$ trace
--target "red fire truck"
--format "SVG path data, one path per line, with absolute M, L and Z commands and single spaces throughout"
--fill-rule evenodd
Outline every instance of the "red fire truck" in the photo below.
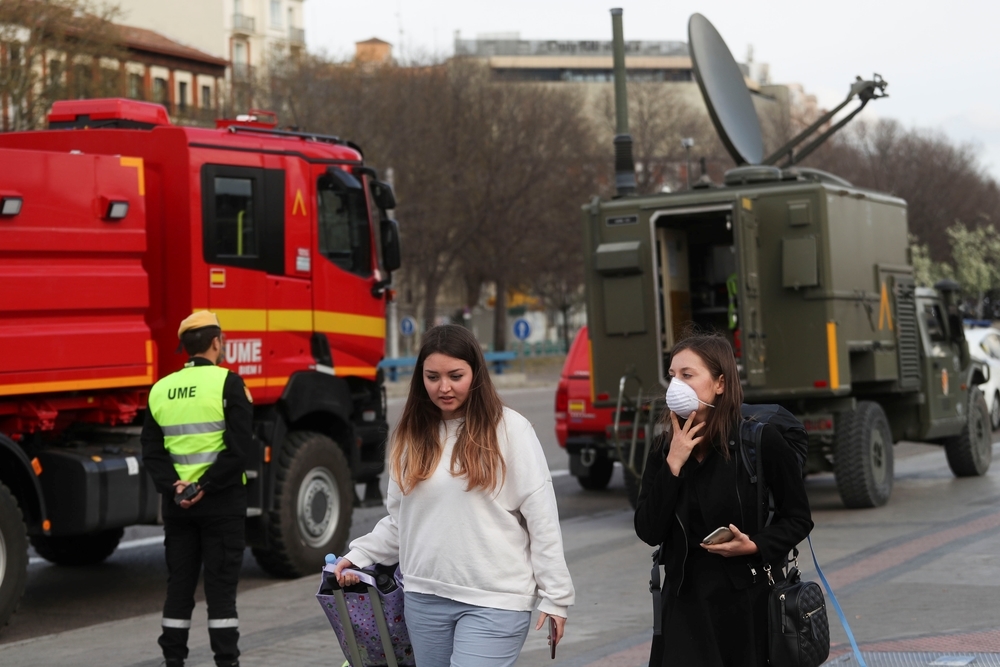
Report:
M 255 447 L 248 455 L 248 542 L 262 568 L 278 576 L 298 576 L 317 569 L 328 551 L 340 552 L 348 536 L 356 484 L 367 483 L 366 498 L 377 501 L 387 430 L 385 399 L 378 363 L 383 357 L 389 277 L 400 261 L 398 226 L 386 213 L 396 205 L 392 191 L 364 161 L 360 147 L 336 137 L 278 130 L 274 117 L 259 112 L 209 129 L 173 126 L 161 106 L 124 99 L 64 101 L 53 106 L 47 131 L 0 134 L 0 628 L 14 611 L 26 583 L 29 539 L 38 554 L 57 564 L 99 563 L 115 550 L 126 526 L 157 522 L 159 499 L 143 467 L 138 437 L 150 385 L 183 365 L 176 335 L 177 323 L 196 309 L 216 311 L 226 334 L 226 366 L 242 375 L 255 400 Z

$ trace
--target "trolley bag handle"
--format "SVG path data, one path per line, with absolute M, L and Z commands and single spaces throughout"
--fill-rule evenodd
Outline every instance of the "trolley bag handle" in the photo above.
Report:
M 386 656 L 387 667 L 399 667 L 397 662 L 381 600 L 381 594 L 375 585 L 375 578 L 366 572 L 354 569 L 344 569 L 341 574 L 349 573 L 357 576 L 366 586 L 373 611 L 382 646 Z M 352 666 L 360 667 L 363 663 L 360 652 L 350 619 L 343 588 L 337 583 L 333 591 L 338 612 L 344 624 L 345 638 L 351 657 Z M 333 573 L 336 562 L 324 565 L 323 571 Z

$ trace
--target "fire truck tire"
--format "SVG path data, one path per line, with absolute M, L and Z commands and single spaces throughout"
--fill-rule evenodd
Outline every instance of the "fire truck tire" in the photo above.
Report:
M 637 508 L 637 504 L 641 481 L 641 478 L 637 477 L 629 470 L 627 466 L 623 466 L 623 473 L 626 490 L 630 504 L 633 509 Z
M 606 456 L 598 454 L 593 462 L 587 469 L 587 473 L 582 475 L 578 475 L 577 479 L 582 488 L 589 490 L 603 490 L 608 486 L 614 470 L 614 462 Z
M 124 532 L 124 528 L 116 528 L 90 534 L 69 536 L 31 536 L 31 543 L 39 556 L 55 564 L 65 566 L 80 566 L 97 564 L 104 561 L 116 550 Z
M 262 569 L 276 577 L 293 578 L 313 573 L 321 567 L 327 553 L 342 554 L 349 534 L 353 508 L 354 488 L 348 462 L 340 447 L 331 438 L 315 432 L 295 431 L 287 436 L 279 458 L 274 493 L 274 509 L 270 512 L 268 526 L 270 546 L 267 550 L 256 548 L 252 552 Z
M 0 628 L 4 627 L 17 609 L 24 591 L 27 578 L 28 552 L 28 540 L 22 514 L 17 501 L 6 486 L 0 483 Z
M 974 386 L 969 393 L 968 401 L 967 420 L 962 432 L 957 436 L 945 440 L 944 444 L 948 465 L 956 477 L 984 476 L 990 467 L 992 456 L 992 442 L 989 411 L 982 392 Z
M 890 426 L 884 411 L 879 404 L 871 401 L 859 401 L 855 410 L 840 413 L 835 420 L 834 453 L 834 470 L 837 487 L 844 505 L 849 508 L 868 508 L 882 506 L 888 501 L 892 491 L 894 471 L 893 442 Z

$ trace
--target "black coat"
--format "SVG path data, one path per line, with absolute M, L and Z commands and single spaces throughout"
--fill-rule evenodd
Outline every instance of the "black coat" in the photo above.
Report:
M 662 664 L 681 665 L 688 663 L 719 667 L 763 665 L 766 660 L 766 609 L 767 585 L 762 566 L 768 564 L 777 576 L 789 551 L 808 535 L 813 525 L 798 462 L 793 452 L 773 427 L 765 424 L 760 444 L 765 479 L 774 496 L 776 510 L 771 524 L 761 530 L 758 526 L 758 490 L 743 465 L 735 442 L 739 426 L 734 425 L 728 459 L 713 447 L 701 463 L 691 457 L 676 478 L 665 463 L 667 448 L 654 449 L 647 460 L 635 514 L 636 535 L 653 547 L 662 544 L 661 561 L 665 568 L 663 603 L 663 635 L 654 639 L 650 667 Z M 731 524 L 748 534 L 759 550 L 754 555 L 728 558 L 706 552 L 698 544 L 713 529 Z

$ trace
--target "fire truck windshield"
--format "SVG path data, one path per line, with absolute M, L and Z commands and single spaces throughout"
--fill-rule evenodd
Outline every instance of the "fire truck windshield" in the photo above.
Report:
M 340 268 L 356 274 L 366 276 L 371 274 L 371 234 L 364 190 L 344 187 L 342 183 L 324 174 L 317 182 L 318 202 L 318 240 L 320 253 Z

